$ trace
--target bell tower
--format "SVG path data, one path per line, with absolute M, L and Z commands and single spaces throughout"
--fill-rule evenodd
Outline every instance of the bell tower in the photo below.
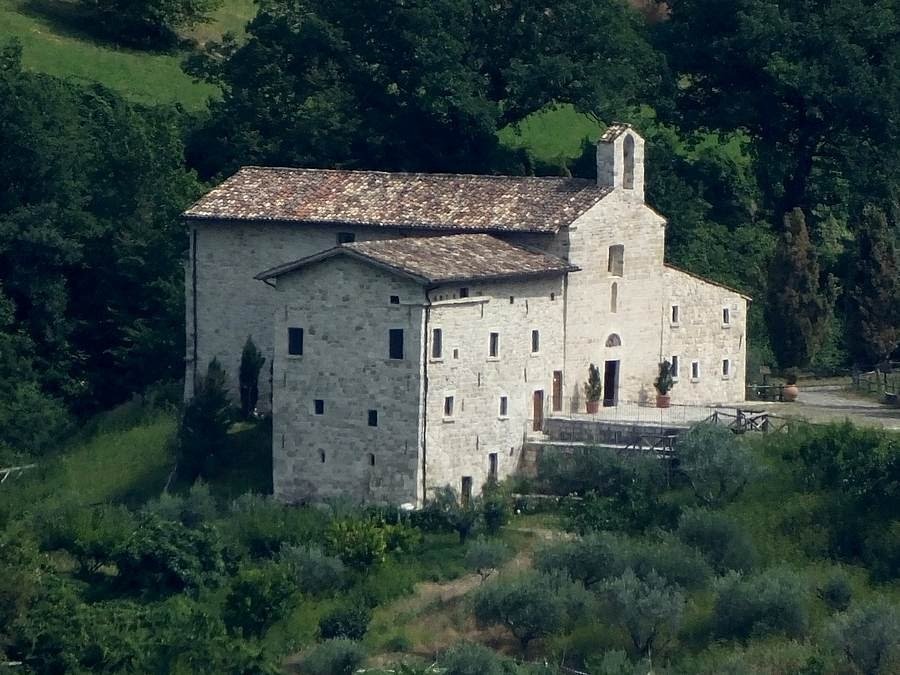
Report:
M 629 124 L 613 123 L 597 141 L 597 185 L 620 191 L 623 196 L 640 202 L 644 202 L 644 140 Z

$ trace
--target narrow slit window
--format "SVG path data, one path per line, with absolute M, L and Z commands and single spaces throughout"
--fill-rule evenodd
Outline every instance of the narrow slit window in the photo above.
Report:
M 608 257 L 608 273 L 613 276 L 623 276 L 624 264 L 624 245 L 617 245 L 609 246 Z
M 375 466 L 375 457 L 374 453 L 368 453 L 368 464 L 371 466 Z
M 618 297 L 618 284 L 614 281 L 611 286 L 610 301 L 610 313 L 617 313 Z
M 324 400 L 320 399 L 316 399 L 314 402 L 314 415 L 324 415 L 324 408 L 325 410 Z
M 630 134 L 625 137 L 623 144 L 623 185 L 624 189 L 634 189 L 635 163 L 635 140 Z
M 700 380 L 700 365 L 699 361 L 692 361 L 691 366 L 691 378 L 694 380 Z
M 722 373 L 723 377 L 730 377 L 730 359 L 723 359 L 722 364 Z
M 389 355 L 390 359 L 401 360 L 404 358 L 404 329 L 389 329 Z
M 730 325 L 730 310 L 727 306 L 722 309 L 722 321 L 723 325 Z
M 499 358 L 499 333 L 495 332 L 491 332 L 489 339 L 489 356 L 492 358 Z
M 454 396 L 445 396 L 444 401 L 444 409 L 443 411 L 444 417 L 450 418 L 453 417 L 454 411 Z
M 499 417 L 508 417 L 508 396 L 501 396 L 499 400 Z
M 324 450 L 320 450 L 319 452 L 320 460 L 321 464 L 326 462 L 326 455 Z
M 303 328 L 295 327 L 288 327 L 288 355 L 303 355 L 304 337 L 304 332 Z
M 540 349 L 540 337 L 539 330 L 531 330 L 531 353 L 539 353 Z
M 432 332 L 432 359 L 438 359 L 442 358 L 442 329 L 438 328 L 434 328 Z
M 679 324 L 680 320 L 680 311 L 678 305 L 671 305 L 671 324 Z
M 671 358 L 671 374 L 673 379 L 677 379 L 679 375 L 679 359 L 677 355 L 673 355 Z

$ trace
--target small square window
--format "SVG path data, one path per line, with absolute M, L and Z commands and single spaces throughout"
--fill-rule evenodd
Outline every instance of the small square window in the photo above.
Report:
M 397 295 L 391 295 L 389 299 L 390 304 L 400 304 L 400 297 Z
M 389 329 L 389 359 L 402 360 L 404 357 L 404 329 Z
M 540 335 L 538 330 L 531 330 L 531 352 L 534 354 L 539 353 L 540 349 Z
M 355 242 L 356 236 L 354 233 L 344 232 L 337 232 L 337 242 L 339 245 L 342 244 L 351 243 Z
M 442 329 L 438 328 L 434 328 L 432 331 L 432 348 L 431 353 L 432 359 L 438 359 L 442 358 Z
M 692 361 L 691 366 L 691 377 L 692 381 L 698 381 L 700 378 L 700 365 L 699 361 Z
M 551 293 L 550 295 L 550 299 L 551 301 L 555 301 L 556 297 L 556 295 L 555 293 Z
M 468 298 L 470 294 L 469 293 L 469 288 L 467 287 L 461 287 L 459 290 L 459 297 L 462 298 Z
M 288 327 L 288 355 L 302 355 L 303 353 L 304 332 L 303 328 L 295 327 Z
M 514 304 L 515 300 L 514 296 L 509 296 L 509 304 Z
M 445 396 L 444 401 L 444 407 L 443 411 L 444 417 L 448 418 L 453 417 L 454 411 L 454 396 Z
M 503 418 L 508 416 L 508 396 L 501 396 L 499 402 L 499 416 Z
M 454 348 L 453 351 L 453 359 L 458 359 L 459 357 L 459 352 L 458 348 Z
M 368 426 L 373 427 L 378 427 L 378 410 L 368 410 Z
M 680 320 L 680 313 L 678 305 L 671 305 L 671 324 L 675 325 L 679 324 Z
M 727 306 L 722 309 L 722 323 L 724 327 L 730 325 L 730 310 Z
M 679 376 L 679 359 L 677 355 L 673 355 L 671 358 L 671 375 L 673 379 L 677 379 Z
M 489 357 L 494 358 L 499 358 L 499 332 L 491 332 L 489 338 Z
M 320 399 L 316 399 L 314 402 L 314 415 L 324 415 L 324 400 Z

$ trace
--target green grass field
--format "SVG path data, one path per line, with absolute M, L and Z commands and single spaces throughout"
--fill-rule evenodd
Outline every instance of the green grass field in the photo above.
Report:
M 72 3 L 55 0 L 0 0 L 0 41 L 15 36 L 23 45 L 23 61 L 26 68 L 60 77 L 69 77 L 82 82 L 98 82 L 119 92 L 132 100 L 143 103 L 181 103 L 186 109 L 201 109 L 209 97 L 217 95 L 217 87 L 195 82 L 180 69 L 184 53 L 158 53 L 133 50 L 98 41 L 83 32 L 69 20 L 73 13 Z M 240 31 L 253 14 L 254 8 L 252 0 L 227 0 L 224 6 L 217 11 L 212 22 L 198 27 L 187 36 L 201 43 L 218 37 L 227 31 Z

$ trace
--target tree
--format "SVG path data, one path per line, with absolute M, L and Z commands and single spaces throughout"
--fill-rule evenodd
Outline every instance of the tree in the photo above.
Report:
M 816 252 L 811 243 L 803 212 L 798 208 L 785 215 L 781 240 L 771 264 L 771 285 L 772 295 L 769 307 L 769 323 L 773 338 L 773 347 L 781 367 L 796 367 L 808 365 L 822 345 L 834 305 L 835 291 L 830 276 L 823 284 Z
M 675 634 L 683 616 L 686 603 L 683 592 L 669 585 L 653 571 L 644 579 L 638 578 L 632 569 L 627 569 L 621 577 L 606 582 L 602 588 L 601 593 L 616 620 L 627 632 L 637 653 L 642 656 L 649 656 L 653 649 Z
M 216 359 L 212 359 L 208 367 L 206 376 L 199 378 L 193 397 L 186 407 L 182 417 L 178 443 L 178 472 L 192 482 L 199 476 L 209 474 L 217 457 L 221 457 L 227 441 L 227 432 L 232 418 L 231 407 L 226 388 L 226 375 Z
M 211 103 L 211 123 L 196 136 L 194 158 L 204 174 L 228 173 L 242 163 L 432 171 L 481 172 L 523 170 L 523 162 L 501 147 L 496 131 L 553 102 L 572 102 L 587 112 L 608 115 L 638 101 L 637 93 L 658 82 L 658 60 L 646 41 L 640 17 L 623 3 L 612 0 L 570 0 L 555 3 L 551 12 L 541 2 L 495 3 L 482 0 L 439 0 L 427 3 L 409 3 L 398 0 L 314 0 L 286 2 L 263 0 L 242 44 L 233 37 L 207 47 L 205 57 L 188 62 L 190 73 L 224 86 L 223 100 Z
M 503 542 L 485 539 L 478 539 L 471 543 L 466 553 L 465 560 L 466 566 L 480 575 L 483 582 L 503 564 L 509 557 L 510 553 L 509 549 Z
M 93 14 L 94 26 L 114 39 L 125 43 L 146 46 L 168 46 L 177 40 L 176 30 L 184 28 L 190 28 L 199 23 L 210 22 L 212 13 L 222 5 L 223 0 L 79 0 Z
M 283 618 L 292 604 L 294 587 L 286 566 L 274 563 L 269 563 L 259 568 L 248 568 L 240 571 L 227 594 L 222 612 L 223 621 L 230 631 L 248 637 L 260 637 L 276 622 Z
M 852 301 L 851 313 L 859 351 L 864 363 L 875 365 L 887 360 L 900 345 L 900 261 L 894 238 L 883 211 L 868 204 L 863 210 L 857 233 L 857 245 L 850 297 Z
M 792 570 L 774 569 L 748 578 L 733 572 L 722 579 L 718 586 L 713 611 L 716 630 L 721 637 L 744 639 L 753 636 L 780 634 L 796 637 L 804 636 L 809 626 L 809 614 L 807 592 L 801 578 Z
M 731 571 L 750 571 L 753 567 L 758 554 L 749 535 L 733 520 L 724 513 L 702 509 L 692 509 L 684 512 L 679 521 L 676 535 L 681 541 L 701 552 L 717 572 L 721 574 Z
M 253 342 L 252 337 L 249 335 L 242 351 L 239 373 L 239 381 L 242 417 L 246 419 L 250 417 L 255 410 L 258 399 L 258 381 L 260 372 L 265 362 L 265 358 Z
M 679 471 L 686 476 L 698 500 L 709 506 L 720 506 L 736 498 L 748 483 L 759 475 L 760 469 L 750 449 L 736 437 L 731 430 L 711 424 L 697 424 L 678 439 Z
M 570 625 L 591 611 L 594 597 L 579 583 L 571 581 L 568 577 L 557 574 L 527 574 L 516 578 L 498 580 L 480 587 L 475 598 L 475 617 L 480 625 L 503 624 L 519 640 L 523 653 L 527 653 L 528 645 L 534 640 L 549 635 Z
M 507 675 L 510 671 L 506 668 L 505 659 L 492 650 L 479 644 L 463 644 L 455 645 L 440 657 L 439 662 L 443 672 L 447 675 Z
M 877 600 L 868 604 L 857 607 L 834 618 L 828 628 L 828 635 L 833 645 L 859 672 L 874 675 L 893 673 L 900 667 L 900 614 L 894 604 L 881 600 Z

